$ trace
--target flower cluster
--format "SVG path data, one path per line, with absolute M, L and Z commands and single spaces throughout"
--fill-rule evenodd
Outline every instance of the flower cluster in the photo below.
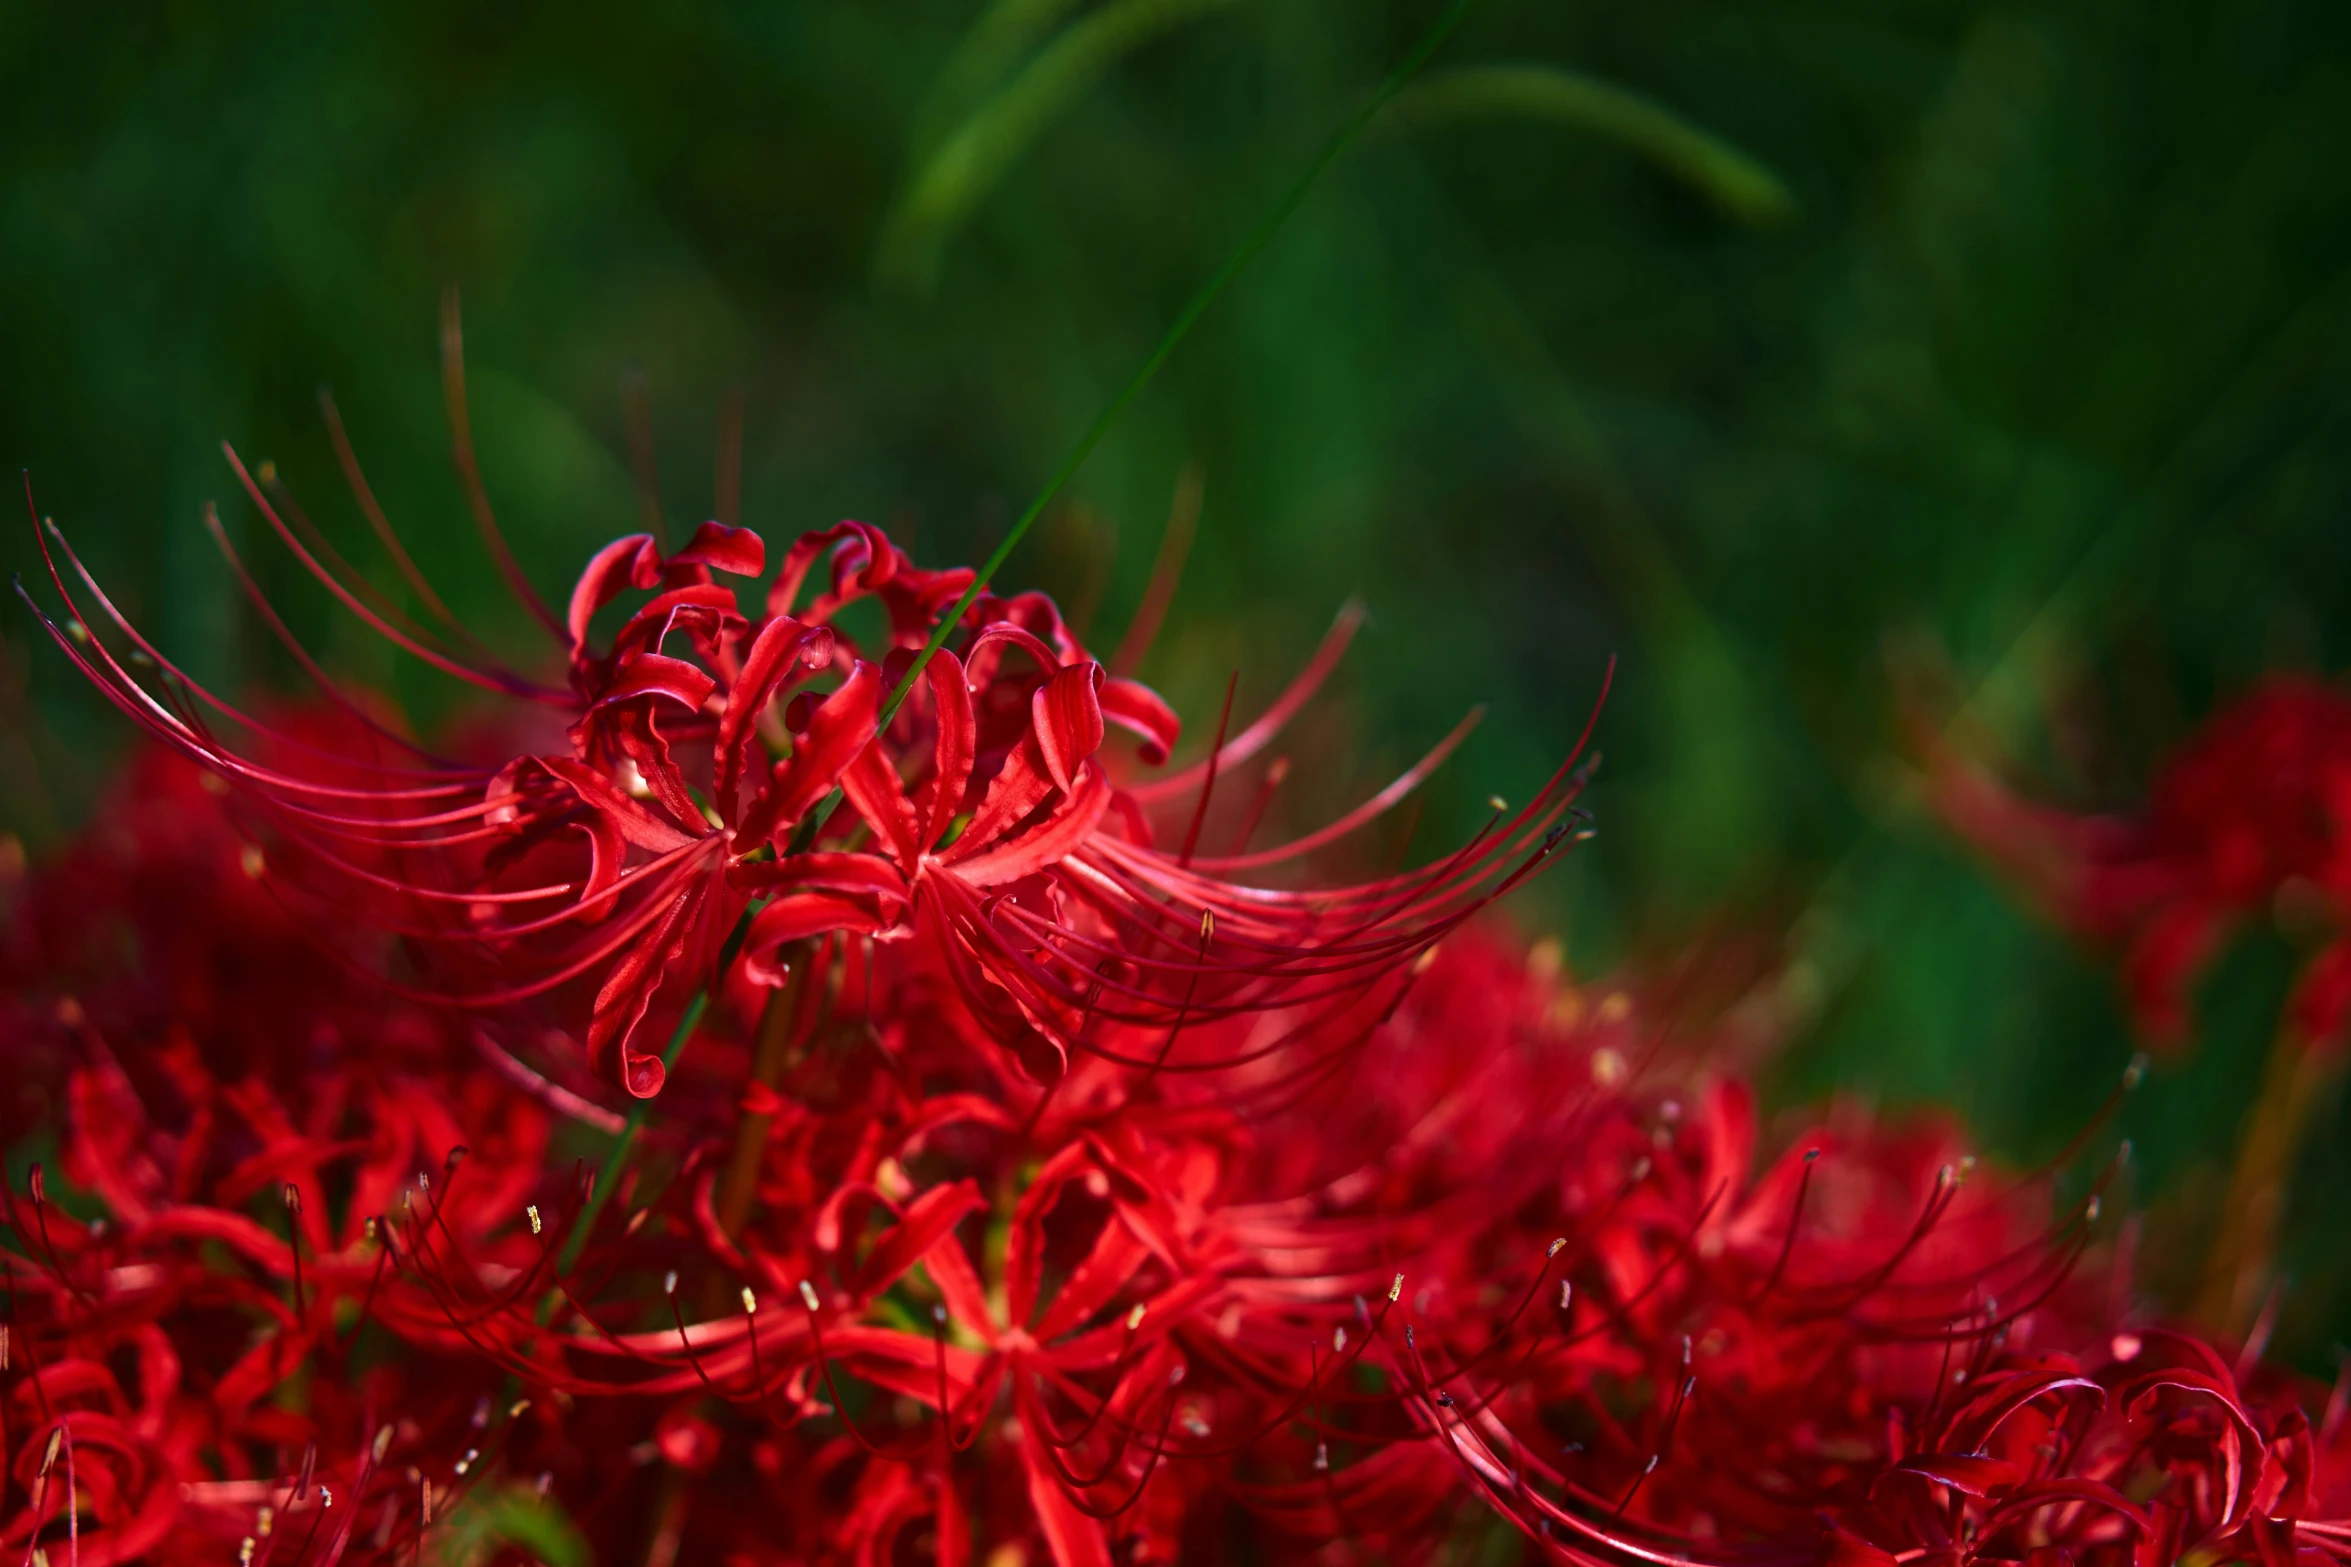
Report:
M 2060 1201 L 2061 1170 L 2019 1178 L 1978 1167 L 1945 1125 L 1886 1126 L 1851 1108 L 1766 1137 L 1747 1089 L 1628 989 L 1575 985 L 1551 946 L 1525 951 L 1479 912 L 1579 836 L 1577 763 L 1436 863 L 1340 886 L 1299 869 L 1404 797 L 1453 742 L 1329 828 L 1253 849 L 1267 784 L 1235 789 L 1340 656 L 1352 616 L 1267 713 L 1163 775 L 1180 733 L 1165 702 L 1102 669 L 1042 596 L 993 597 L 855 523 L 798 539 L 765 589 L 763 541 L 713 522 L 675 552 L 636 537 L 599 552 L 559 618 L 566 679 L 542 684 L 487 658 L 450 620 L 414 621 L 338 559 L 268 473 L 248 482 L 267 523 L 347 605 L 409 651 L 510 704 L 445 758 L 349 691 L 265 720 L 191 684 L 110 603 L 53 533 L 56 644 L 155 739 L 75 847 L 10 890 L 0 1022 L 23 1081 L 62 1085 L 8 1108 L 10 1146 L 55 1151 L 8 1200 L 0 1411 L 0 1544 L 52 1562 L 684 1561 L 750 1564 L 1450 1560 L 1509 1530 L 1549 1561 L 1668 1564 L 2313 1561 L 2351 1548 L 2351 1465 L 2339 1395 L 2313 1423 L 2297 1384 L 2145 1321 L 2098 1246 L 2104 1180 Z

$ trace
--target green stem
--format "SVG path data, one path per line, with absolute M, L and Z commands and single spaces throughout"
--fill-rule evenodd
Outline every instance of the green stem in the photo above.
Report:
M 603 1167 L 598 1172 L 590 1193 L 557 1257 L 558 1273 L 569 1273 L 575 1266 L 607 1200 L 626 1167 L 649 1110 L 651 1099 L 639 1099 L 633 1106 Z M 665 1073 L 674 1069 L 686 1043 L 707 1010 L 711 989 L 706 985 L 691 1001 L 662 1057 Z
M 877 730 L 886 729 L 926 668 L 1035 522 L 1226 287 L 1264 250 L 1331 165 L 1423 67 L 1464 19 L 1476 0 L 1454 0 L 1364 103 L 1337 130 L 1276 205 L 1184 306 L 1139 369 L 1104 409 L 989 556 L 964 594 L 941 620 L 880 711 Z M 627 1164 L 651 1103 L 641 1099 L 632 1109 L 558 1257 L 558 1271 L 568 1273 L 576 1263 L 603 1208 Z M 672 1070 L 707 1007 L 711 991 L 739 948 L 754 909 L 747 910 L 728 941 L 711 981 L 695 996 L 663 1056 L 665 1071 Z M 812 844 L 843 795 L 837 787 L 801 822 L 789 852 L 802 852 Z
M 633 1106 L 557 1258 L 558 1274 L 569 1273 L 577 1262 L 603 1208 L 625 1170 L 650 1109 L 651 1099 L 638 1099 Z M 674 1071 L 687 1043 L 704 1016 L 719 979 L 730 969 L 748 934 L 751 922 L 767 900 L 748 903 L 725 941 L 712 974 L 690 1002 L 662 1056 L 665 1078 Z M 552 1294 L 542 1308 L 542 1318 L 552 1305 Z
M 883 707 L 879 724 L 885 728 L 912 690 L 929 660 L 943 647 L 964 614 L 980 596 L 1034 523 L 1225 288 L 1262 252 L 1333 163 L 1398 92 L 1414 78 L 1469 11 L 1475 0 L 1455 0 L 1363 105 L 1334 134 L 1287 193 L 1187 303 L 1135 374 L 1100 414 L 993 551 L 964 594 L 940 622 Z
M 914 688 L 928 662 L 947 642 L 964 616 L 1048 506 L 1227 286 L 1264 250 L 1333 163 L 1425 65 L 1466 16 L 1476 0 L 1454 0 L 1373 93 L 1335 133 L 1278 202 L 1184 306 L 1138 370 L 1098 416 L 984 563 L 967 590 L 943 617 L 882 708 L 877 728 L 885 729 Z M 791 852 L 802 852 L 811 844 L 843 796 L 837 788 L 804 819 L 793 840 Z

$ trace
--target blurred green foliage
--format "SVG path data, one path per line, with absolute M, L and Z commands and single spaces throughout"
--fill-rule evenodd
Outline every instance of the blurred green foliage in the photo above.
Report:
M 1669 0 L 1602 8 L 1487 0 L 1429 75 L 1341 164 L 1120 425 L 1012 566 L 1115 637 L 1142 588 L 1179 467 L 1206 475 L 1199 545 L 1149 674 L 1202 723 L 1238 666 L 1244 712 L 1276 686 L 1349 593 L 1372 608 L 1339 708 L 1302 738 L 1298 809 L 1312 816 L 1391 771 L 1482 699 L 1490 717 L 1429 796 L 1422 848 L 1471 831 L 1492 791 L 1524 797 L 1581 724 L 1611 652 L 1623 663 L 1601 730 L 1600 840 L 1519 907 L 1527 922 L 1563 928 L 1583 969 L 1669 952 L 1704 928 L 1784 932 L 1801 1023 L 1778 1088 L 1951 1103 L 2000 1151 L 2048 1154 L 2094 1109 L 2132 1047 L 2099 960 L 2035 924 L 1906 803 L 1888 663 L 1946 664 L 1972 724 L 2013 749 L 2053 798 L 2126 807 L 2185 726 L 2270 666 L 2350 664 L 2351 11 L 2314 1 Z M 435 301 L 463 289 L 478 449 L 508 531 L 544 592 L 638 518 L 627 410 L 640 375 L 668 515 L 706 515 L 722 407 L 744 410 L 743 519 L 775 538 L 852 513 L 909 534 L 929 561 L 977 559 L 1202 280 L 1437 9 L 1315 0 L 1063 0 L 652 9 L 587 1 L 561 7 L 162 5 L 126 15 L 28 3 L 0 10 L 0 434 L 110 585 L 195 671 L 234 688 L 285 677 L 198 524 L 205 499 L 254 539 L 215 443 L 273 459 L 334 534 L 357 537 L 311 397 L 330 381 L 378 491 L 444 595 L 496 638 L 530 645 L 472 538 L 438 406 Z M 2198 1049 L 2159 1071 L 2124 1116 L 2164 1233 L 2194 1238 L 2250 1096 L 2291 954 L 2259 935 L 2208 986 Z M 75 824 L 124 739 L 18 614 L 5 625 L 4 811 L 37 844 Z M 2351 1162 L 2338 1103 L 2307 1153 L 2289 1220 L 2280 1343 L 2314 1367 L 2351 1317 L 2351 1264 L 2332 1240 Z M 249 551 L 311 646 L 429 715 L 449 698 L 307 592 L 281 551 Z

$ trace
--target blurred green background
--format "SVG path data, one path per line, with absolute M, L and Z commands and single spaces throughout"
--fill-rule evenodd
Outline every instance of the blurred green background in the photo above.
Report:
M 1423 81 L 1346 156 L 1092 459 L 1007 574 L 1054 590 L 1110 646 L 1139 598 L 1181 468 L 1204 476 L 1198 546 L 1148 675 L 1192 715 L 1195 746 L 1234 667 L 1248 712 L 1293 669 L 1349 594 L 1371 607 L 1336 708 L 1302 743 L 1301 809 L 1327 808 L 1396 769 L 1480 700 L 1492 710 L 1413 830 L 1423 853 L 1474 828 L 1492 791 L 1523 798 L 1578 729 L 1611 652 L 1623 663 L 1602 727 L 1598 842 L 1517 906 L 1593 973 L 1735 931 L 1785 949 L 1776 1094 L 1947 1102 L 2010 1156 L 2047 1155 L 2091 1113 L 2133 1047 L 2101 960 L 2036 922 L 1921 815 L 1901 782 L 1893 668 L 1939 666 L 2051 798 L 2123 809 L 2188 725 L 2268 667 L 2342 668 L 2351 585 L 2351 10 L 2329 3 L 1670 0 L 1614 8 L 1486 0 Z M 522 649 L 530 635 L 485 568 L 449 466 L 435 361 L 439 293 L 462 288 L 478 447 L 506 527 L 543 592 L 559 593 L 592 547 L 639 524 L 628 409 L 641 401 L 670 518 L 707 515 L 722 408 L 743 410 L 743 519 L 775 539 L 852 514 L 886 524 L 934 563 L 978 558 L 1208 274 L 1436 12 L 1432 0 L 905 0 L 890 6 L 637 7 L 559 6 L 0 8 L 0 435 L 117 594 L 191 668 L 234 689 L 286 678 L 198 523 L 213 498 L 312 647 L 430 715 L 447 702 L 261 546 L 216 445 L 272 458 L 337 538 L 360 537 L 312 400 L 331 382 L 380 496 L 459 612 Z M 2185 1287 L 2293 964 L 2282 937 L 2254 934 L 2204 988 L 2200 1040 L 2129 1105 L 2156 1287 Z M 0 816 L 35 849 L 75 826 L 125 740 L 18 612 L 5 620 Z M 2338 1095 L 2303 1154 L 2286 1231 L 2280 1346 L 2316 1370 L 2351 1327 L 2351 1266 L 2338 1239 L 2351 1166 Z M 8 528 L 9 564 L 31 570 L 30 528 Z

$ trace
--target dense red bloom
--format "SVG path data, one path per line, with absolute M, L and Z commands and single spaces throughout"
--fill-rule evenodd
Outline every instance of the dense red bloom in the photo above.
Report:
M 389 1558 L 416 1535 L 423 1498 L 416 1457 L 461 1450 L 497 1384 L 429 1294 L 385 1265 L 380 1220 L 461 1165 L 481 1207 L 441 1215 L 450 1239 L 494 1260 L 504 1248 L 481 1220 L 535 1194 L 547 1163 L 548 1112 L 486 1070 L 445 1021 L 305 962 L 307 947 L 252 874 L 219 797 L 176 757 L 147 755 L 112 798 L 103 829 L 18 893 L 6 933 L 5 1056 L 21 1072 L 61 1064 L 45 1124 L 24 1125 L 11 1105 L 9 1138 L 60 1139 L 62 1166 L 8 1197 L 7 1315 L 0 1371 L 1 1541 L 64 1562 L 221 1562 L 254 1539 L 255 1559 Z M 397 1332 L 408 1353 L 385 1364 L 380 1339 Z
M 122 711 L 223 782 L 265 832 L 284 893 L 332 911 L 323 926 L 397 934 L 417 994 L 498 1010 L 550 996 L 584 999 L 586 1052 L 596 1072 L 642 1098 L 665 1076 L 651 1024 L 718 980 L 715 961 L 742 920 L 741 974 L 753 984 L 781 984 L 787 945 L 830 934 L 929 940 L 987 1035 L 1040 1084 L 1058 1081 L 1076 1051 L 1119 1053 L 1122 1039 L 1312 999 L 1342 1009 L 1551 855 L 1582 780 L 1569 761 L 1531 801 L 1437 864 L 1363 885 L 1287 892 L 1237 879 L 1326 847 L 1395 805 L 1458 743 L 1466 724 L 1393 786 L 1334 824 L 1276 848 L 1197 858 L 1193 846 L 1216 778 L 1263 748 L 1327 673 L 1354 628 L 1352 616 L 1266 716 L 1175 778 L 1135 785 L 1103 748 L 1110 726 L 1132 730 L 1145 768 L 1166 762 L 1178 720 L 1147 687 L 1106 675 L 1042 595 L 976 596 L 894 714 L 887 699 L 973 583 L 969 571 L 922 571 L 875 529 L 852 522 L 796 541 L 754 615 L 719 576 L 757 577 L 767 554 L 756 534 L 709 522 L 672 555 L 643 535 L 615 541 L 590 561 L 556 630 L 568 662 L 568 692 L 484 664 L 374 605 L 278 488 L 235 465 L 269 527 L 347 606 L 412 655 L 476 686 L 541 704 L 566 719 L 568 747 L 478 767 L 436 759 L 331 684 L 340 733 L 286 734 L 189 683 L 108 601 L 52 527 L 51 580 L 72 618 L 48 625 L 59 647 Z M 880 646 L 859 647 L 837 617 L 866 598 L 880 602 L 887 629 Z M 591 624 L 623 592 L 650 593 L 598 652 Z M 1191 825 L 1176 853 L 1158 845 L 1152 805 Z M 243 750 L 217 739 L 198 703 L 249 735 Z M 120 657 L 91 628 L 84 597 L 129 649 Z M 831 583 L 803 608 L 806 578 L 829 555 Z M 826 815 L 837 787 L 854 809 Z
M 1582 994 L 1491 936 L 1464 930 L 1382 992 L 1199 1021 L 1138 1067 L 1086 1055 L 1049 1095 L 994 1049 L 937 944 L 830 938 L 795 964 L 781 1074 L 746 1091 L 736 1026 L 715 1011 L 652 1124 L 651 1169 L 567 1268 L 557 1253 L 582 1191 L 548 1134 L 552 1117 L 610 1125 L 598 1106 L 524 1075 L 462 1017 L 392 1002 L 335 969 L 280 994 L 259 955 L 300 950 L 291 918 L 247 871 L 230 809 L 184 762 L 149 758 L 87 846 L 33 879 L 16 908 L 11 1059 L 52 1051 L 75 1063 L 57 1124 L 79 1211 L 14 1196 L 5 1538 L 106 1559 L 223 1560 L 249 1539 L 286 1562 L 386 1559 L 520 1525 L 580 1533 L 600 1558 L 635 1559 L 653 1534 L 696 1561 L 978 1560 L 1005 1544 L 1058 1564 L 1207 1559 L 1335 1541 L 1341 1557 L 1424 1557 L 1490 1507 L 1563 1559 L 1729 1563 L 1863 1557 L 2019 1560 L 2038 1550 L 2137 1564 L 2328 1546 L 2345 1536 L 2341 1418 L 2307 1421 L 2291 1389 L 2122 1316 L 2106 1283 L 2074 1277 L 2096 1213 L 2087 1197 L 2048 1217 L 2046 1186 L 1973 1170 L 1946 1128 L 1883 1129 L 1846 1110 L 1764 1158 L 1745 1090 L 1667 1057 L 1629 997 Z M 759 1116 L 747 1219 L 719 1222 L 724 1150 Z M 155 921 L 134 950 L 91 939 L 168 890 L 186 919 Z M 275 1045 L 238 1055 L 231 1035 L 276 1004 Z M 61 1009 L 38 994 L 68 973 L 91 1000 Z
M 2317 1049 L 2337 1046 L 2351 1002 L 2351 701 L 2331 687 L 2296 677 L 2276 675 L 2210 721 L 2165 763 L 2151 786 L 2146 810 L 2136 818 L 2084 817 L 2020 799 L 1993 776 L 1938 747 L 1934 798 L 1946 821 L 2026 883 L 2060 919 L 2088 936 L 2125 944 L 2124 977 L 2133 1012 L 2153 1039 L 2174 1043 L 2188 1031 L 2187 991 L 2233 922 L 2297 892 L 2335 931 L 2304 969 L 2290 1013 L 2299 1037 Z
M 2269 1557 L 2271 1542 L 2338 1531 L 2351 1450 L 2329 1429 L 2322 1452 L 2290 1388 L 2240 1386 L 2243 1373 L 2199 1339 L 2118 1323 L 2106 1288 L 2070 1277 L 2100 1209 L 2095 1195 L 2044 1221 L 2034 1184 L 2003 1183 L 1959 1156 L 1947 1131 L 1894 1132 L 1833 1121 L 1748 1179 L 1752 1129 L 1739 1090 L 1715 1086 L 1658 1138 L 1635 1123 L 1618 1130 L 1624 1206 L 1547 1330 L 1456 1345 L 1426 1334 L 1404 1362 L 1422 1420 L 1498 1508 L 1577 1557 L 1638 1555 L 1692 1562 L 1846 1560 L 2013 1561 L 2060 1550 L 2071 1560 L 2163 1564 L 2196 1554 Z M 2312 1474 L 2329 1477 L 2338 1495 L 2313 1494 Z
M 597 554 L 560 618 L 529 594 L 473 495 L 495 558 L 562 650 L 560 685 L 481 656 L 402 553 L 353 468 L 355 490 L 436 631 L 371 594 L 267 475 L 247 485 L 269 526 L 350 609 L 415 656 L 510 703 L 460 759 L 436 755 L 355 694 L 266 723 L 186 683 L 55 542 L 56 644 L 156 740 L 82 842 L 17 890 L 2 942 L 10 1137 L 60 1149 L 50 1186 L 8 1195 L 0 1408 L 0 1545 L 66 1559 L 315 1564 L 507 1555 L 755 1564 L 1029 1560 L 1064 1567 L 1222 1559 L 1432 1560 L 1482 1529 L 1517 1528 L 1547 1560 L 1675 1567 L 1914 1561 L 2117 1567 L 2344 1554 L 2351 1473 L 2339 1393 L 2314 1426 L 2295 1385 L 2136 1318 L 2125 1281 L 2091 1278 L 2103 1194 L 1980 1169 L 1942 1124 L 1887 1126 L 1843 1107 L 1800 1136 L 1765 1136 L 1747 1090 L 1625 992 L 1588 994 L 1472 916 L 1568 842 L 1583 774 L 1571 765 L 1447 859 L 1350 886 L 1261 885 L 1393 807 L 1460 737 L 1338 822 L 1275 847 L 1196 853 L 1218 781 L 1252 765 L 1341 655 L 1353 616 L 1266 713 L 1166 778 L 1176 719 L 1146 688 L 1107 676 L 1043 597 L 973 595 L 970 573 L 926 571 L 860 523 L 801 537 L 753 609 L 737 589 L 768 564 L 756 535 L 712 522 L 674 553 L 635 536 Z M 2127 909 L 2246 896 L 2180 877 Z M 578 1021 L 586 1051 L 546 1048 L 547 1015 Z M 679 1016 L 688 1051 L 667 1063 L 646 1044 Z

